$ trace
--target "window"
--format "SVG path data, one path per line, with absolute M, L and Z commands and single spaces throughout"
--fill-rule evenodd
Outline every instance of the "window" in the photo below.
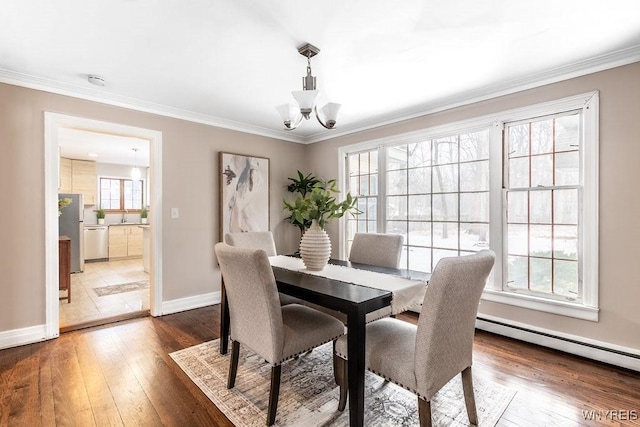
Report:
M 135 181 L 128 179 L 106 178 L 100 178 L 100 208 L 107 210 L 141 210 L 143 206 L 143 180 Z
M 578 263 L 579 233 L 578 223 L 580 200 L 580 136 L 581 110 L 553 116 L 507 124 L 505 130 L 505 165 L 507 257 L 507 277 L 506 289 L 513 291 L 526 291 L 547 296 L 576 300 L 581 296 Z
M 598 292 L 598 93 L 594 92 L 400 136 L 342 148 L 341 153 L 344 157 L 345 189 L 358 196 L 361 215 L 348 219 L 342 250 L 347 254 L 355 232 L 381 232 L 402 234 L 405 239 L 401 267 L 430 272 L 442 257 L 463 255 L 487 248 L 493 249 L 497 254 L 496 265 L 484 294 L 483 299 L 590 320 L 597 320 Z

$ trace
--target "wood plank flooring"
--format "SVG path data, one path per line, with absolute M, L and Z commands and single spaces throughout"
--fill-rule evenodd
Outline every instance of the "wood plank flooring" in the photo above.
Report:
M 217 338 L 219 325 L 219 305 L 156 318 L 140 318 L 102 326 L 65 333 L 55 340 L 0 351 L 0 426 L 214 426 L 233 426 L 178 367 L 167 354 L 174 351 Z M 477 331 L 474 348 L 474 374 L 517 390 L 516 395 L 497 426 L 609 426 L 640 425 L 640 420 L 621 420 L 626 412 L 617 412 L 614 419 L 608 410 L 633 411 L 640 416 L 640 373 L 617 368 L 484 332 Z M 603 419 L 599 421 L 586 421 L 582 411 L 597 411 L 586 413 Z M 408 313 L 399 317 L 415 323 L 417 317 Z M 626 418 L 633 418 L 633 413 L 627 413 Z

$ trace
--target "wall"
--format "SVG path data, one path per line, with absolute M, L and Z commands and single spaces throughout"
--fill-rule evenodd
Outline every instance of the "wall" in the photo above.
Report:
M 275 235 L 278 251 L 285 252 L 294 251 L 298 240 L 297 229 L 283 222 L 281 203 L 286 191 L 287 176 L 293 176 L 297 168 L 305 168 L 305 146 L 273 139 L 155 115 L 0 83 L 0 177 L 4 205 L 0 212 L 3 242 L 0 251 L 0 334 L 45 324 L 44 167 L 44 112 L 48 111 L 161 131 L 163 135 L 163 205 L 166 210 L 162 226 L 163 276 L 163 301 L 169 301 L 219 291 L 219 271 L 214 258 L 213 247 L 218 240 L 218 151 L 225 151 L 271 158 L 270 207 L 271 228 Z M 179 207 L 180 219 L 171 220 L 168 211 L 170 207 Z
M 600 92 L 600 204 L 599 215 L 600 221 L 599 238 L 600 242 L 599 283 L 600 318 L 597 323 L 544 313 L 487 301 L 481 303 L 479 313 L 550 330 L 640 350 L 640 276 L 637 269 L 637 256 L 640 252 L 640 199 L 636 186 L 640 181 L 640 79 L 640 62 L 629 65 L 441 112 L 372 130 L 309 145 L 307 155 L 314 160 L 310 172 L 323 177 L 336 177 L 338 173 L 338 147 L 459 121 L 596 90 Z M 333 254 L 337 253 L 337 226 L 332 223 L 328 230 L 334 243 Z

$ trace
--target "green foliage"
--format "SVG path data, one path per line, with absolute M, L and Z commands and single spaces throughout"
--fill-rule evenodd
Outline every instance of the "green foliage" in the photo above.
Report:
M 66 207 L 72 203 L 72 199 L 70 198 L 64 198 L 58 200 L 58 216 L 60 216 L 62 212 L 62 209 Z
M 142 219 L 147 218 L 148 218 L 148 211 L 146 207 L 144 207 L 141 211 L 140 216 Z
M 287 187 L 290 192 L 296 192 L 300 195 L 292 202 L 284 201 L 284 209 L 288 211 L 290 215 L 287 219 L 294 225 L 301 229 L 301 234 L 311 226 L 313 220 L 316 220 L 319 226 L 323 229 L 329 219 L 340 218 L 347 213 L 358 214 L 361 212 L 356 208 L 357 202 L 357 197 L 353 197 L 350 193 L 347 193 L 344 200 L 340 202 L 337 201 L 336 196 L 339 192 L 337 185 L 337 181 L 334 179 L 326 181 L 318 179 L 310 174 L 305 176 L 298 170 L 298 179 L 288 178 L 293 182 Z
M 104 209 L 100 208 L 96 211 L 96 215 L 98 219 L 104 219 L 106 215 L 106 213 Z

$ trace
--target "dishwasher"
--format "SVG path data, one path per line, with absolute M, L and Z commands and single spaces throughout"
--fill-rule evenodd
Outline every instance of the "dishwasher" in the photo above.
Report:
M 108 260 L 108 225 L 84 225 L 84 255 L 85 261 L 95 261 Z

